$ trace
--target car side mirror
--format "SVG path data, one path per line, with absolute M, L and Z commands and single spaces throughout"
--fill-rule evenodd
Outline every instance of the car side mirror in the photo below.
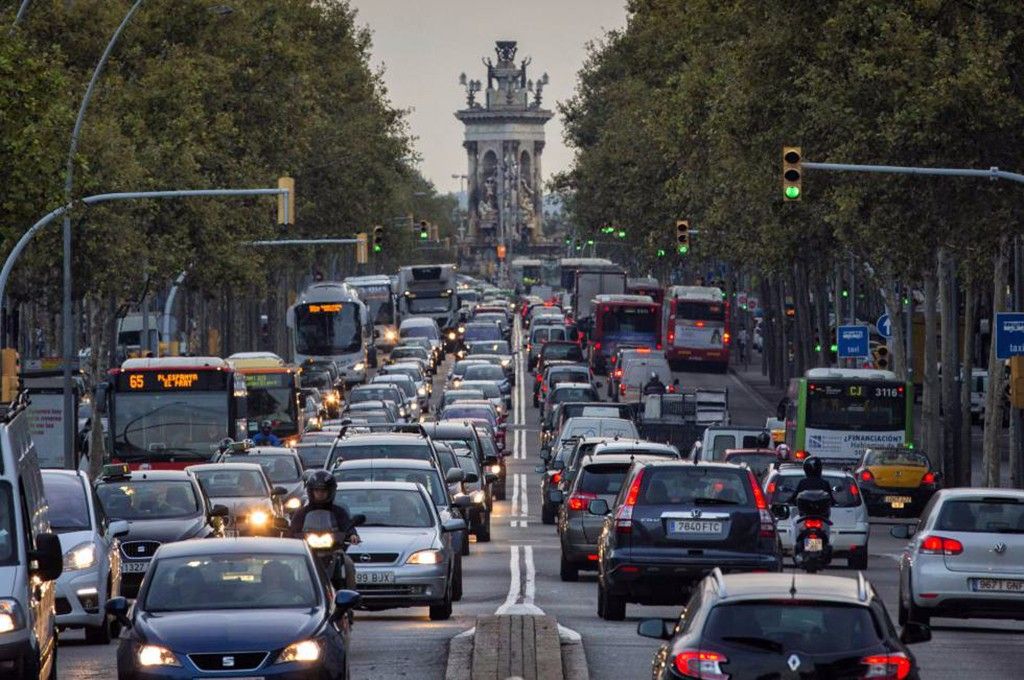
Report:
M 465 471 L 460 468 L 452 468 L 447 471 L 445 479 L 446 479 L 446 483 L 452 484 L 465 481 L 466 474 Z
M 275 486 L 272 490 L 272 496 L 277 497 L 284 496 L 288 494 L 288 490 L 282 486 Z
M 54 581 L 61 575 L 63 568 L 63 553 L 58 536 L 52 533 L 45 532 L 37 535 L 35 539 L 36 549 L 28 552 L 28 558 L 36 564 L 31 569 L 32 575 L 43 581 Z
M 479 476 L 475 473 L 471 472 L 467 472 L 465 475 L 464 482 L 471 484 L 475 484 L 475 483 L 479 482 Z
M 594 499 L 589 502 L 587 508 L 590 514 L 603 516 L 609 514 L 610 509 L 606 500 L 602 499 Z
M 788 505 L 782 504 L 773 504 L 771 507 L 771 513 L 776 519 L 783 520 L 789 519 L 790 515 L 790 509 Z
M 458 508 L 464 509 L 468 508 L 472 506 L 472 500 L 470 496 L 463 493 L 458 493 L 453 498 L 453 505 Z
M 905 644 L 913 644 L 927 642 L 932 639 L 932 635 L 930 626 L 918 622 L 908 621 L 903 627 L 900 633 L 900 640 Z
M 127 535 L 129 532 L 129 523 L 125 520 L 114 520 L 109 523 L 106 532 L 107 538 L 120 538 Z
M 106 610 L 108 614 L 112 616 L 124 627 L 131 627 L 132 623 L 128 615 L 130 605 L 128 599 L 124 597 L 115 597 L 108 600 L 106 604 Z
M 667 640 L 671 639 L 674 628 L 675 622 L 666 619 L 654 618 L 642 620 L 638 623 L 637 630 L 638 635 L 659 640 Z
M 351 524 L 356 527 L 361 526 L 365 524 L 367 520 L 366 515 L 361 513 L 357 513 L 351 517 Z
M 359 605 L 362 596 L 356 591 L 343 589 L 336 592 L 334 600 L 335 609 L 331 617 L 335 620 L 339 620 L 350 611 Z
M 497 474 L 490 472 L 486 472 L 484 476 L 487 483 L 492 483 L 496 482 L 499 478 Z
M 462 531 L 466 530 L 466 522 L 462 519 L 451 519 L 443 521 L 442 525 L 442 531 L 447 533 Z
M 230 516 L 230 511 L 226 506 L 219 504 L 215 504 L 212 508 L 210 512 L 210 517 L 215 517 L 226 518 Z
M 916 526 L 909 524 L 896 524 L 890 528 L 890 535 L 895 538 L 900 539 L 910 539 L 916 532 Z

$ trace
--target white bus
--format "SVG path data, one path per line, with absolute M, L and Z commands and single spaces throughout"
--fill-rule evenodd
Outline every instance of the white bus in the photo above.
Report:
M 292 333 L 294 346 L 293 361 L 300 365 L 307 360 L 333 360 L 341 371 L 347 384 L 365 382 L 373 325 L 369 322 L 367 308 L 354 288 L 339 282 L 320 282 L 313 284 L 300 293 L 294 305 L 289 308 L 287 315 L 287 324 Z

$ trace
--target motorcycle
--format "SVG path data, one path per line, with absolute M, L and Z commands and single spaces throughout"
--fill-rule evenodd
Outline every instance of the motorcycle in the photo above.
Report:
M 337 527 L 333 513 L 327 510 L 313 510 L 306 515 L 302 528 L 303 538 L 326 575 L 336 589 L 346 588 L 349 581 L 354 582 L 354 573 L 349 580 L 346 568 L 346 563 L 343 557 L 350 544 L 346 536 Z M 352 526 L 359 526 L 365 522 L 365 515 L 358 514 L 352 517 Z
M 827 492 L 819 490 L 801 491 L 796 497 L 797 517 L 794 522 L 795 541 L 794 546 L 794 564 L 809 573 L 814 573 L 827 567 L 831 561 L 832 549 L 830 542 L 830 522 L 831 499 Z

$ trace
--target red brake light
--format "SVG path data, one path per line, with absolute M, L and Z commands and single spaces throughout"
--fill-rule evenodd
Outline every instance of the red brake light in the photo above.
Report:
M 767 486 L 767 493 L 773 496 L 776 491 L 777 487 L 777 483 L 775 481 L 771 481 Z
M 934 472 L 928 472 L 922 477 L 921 484 L 933 485 L 936 481 L 936 477 Z
M 642 354 L 650 353 L 651 349 L 648 347 L 639 347 L 641 348 L 636 348 L 635 352 Z
M 670 385 L 669 387 L 668 385 L 667 391 L 670 393 L 675 393 L 676 391 L 676 389 L 674 385 Z
M 860 477 L 861 481 L 868 482 L 873 482 L 874 478 L 873 474 L 870 470 L 866 469 L 860 473 Z
M 623 373 L 622 369 L 615 369 L 614 376 L 616 378 L 621 378 Z
M 619 387 L 620 389 L 620 394 L 624 395 L 626 391 L 626 387 L 624 383 L 620 383 Z
M 804 520 L 804 527 L 810 529 L 822 529 L 824 526 L 824 521 L 821 519 L 809 518 Z
M 864 677 L 893 679 L 894 680 L 904 680 L 909 674 L 911 670 L 911 662 L 905 654 L 898 652 L 885 655 L 875 655 L 862 658 L 861 663 L 869 667 L 867 673 Z
M 794 460 L 802 460 L 807 459 L 808 455 L 807 451 L 802 450 L 798 450 L 793 454 Z
M 963 546 L 961 542 L 957 540 L 934 535 L 926 537 L 922 542 L 919 551 L 923 554 L 932 554 L 957 555 L 963 553 Z
M 569 497 L 567 504 L 569 509 L 575 511 L 581 511 L 586 509 L 590 500 L 593 500 L 597 498 L 596 494 L 584 492 L 578 492 Z
M 675 339 L 675 335 L 674 331 L 669 331 L 668 336 L 668 341 L 670 344 L 674 343 Z
M 758 484 L 756 479 L 751 471 L 748 469 L 748 477 L 757 508 L 759 510 L 768 510 L 768 505 L 761 489 Z
M 560 472 L 556 472 L 555 474 L 551 475 L 551 483 L 554 484 L 558 484 L 561 480 L 562 482 L 562 473 Z
M 611 362 L 613 365 L 616 364 L 617 360 L 617 355 L 613 355 L 611 358 Z
M 676 654 L 673 659 L 674 668 L 683 676 L 689 678 L 700 678 L 706 680 L 729 680 L 729 675 L 721 670 L 721 664 L 729 662 L 727 657 L 721 653 L 702 650 L 685 650 Z
M 728 345 L 730 341 L 731 336 L 729 332 L 724 332 L 722 337 L 723 339 L 723 344 Z
M 698 328 L 704 328 L 706 322 L 702 321 L 699 320 L 695 322 L 695 326 Z
M 849 489 L 852 496 L 858 497 L 860 493 L 859 488 L 854 482 L 849 485 Z
M 538 373 L 537 375 L 536 373 L 536 382 L 540 383 L 541 381 L 542 383 L 542 375 Z
M 594 349 L 599 351 L 600 350 L 602 345 L 601 344 L 600 342 L 595 342 L 593 346 Z
M 639 470 L 632 482 L 625 498 L 624 505 L 632 507 L 637 503 L 640 489 L 643 477 L 643 470 Z

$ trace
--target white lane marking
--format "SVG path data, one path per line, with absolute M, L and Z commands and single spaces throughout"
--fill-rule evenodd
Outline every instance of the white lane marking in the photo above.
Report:
M 520 567 L 520 546 L 514 544 L 510 549 L 510 584 L 509 591 L 504 603 L 495 611 L 495 615 L 512 615 L 516 614 L 531 615 L 543 615 L 544 611 L 534 604 L 536 577 L 532 553 L 532 546 L 523 546 L 523 568 Z
M 528 495 L 528 482 L 526 474 L 520 474 L 519 477 L 521 481 L 522 490 L 520 498 L 520 515 L 521 517 L 520 526 L 527 527 L 527 520 L 529 516 Z
M 510 584 L 507 596 L 503 604 L 499 607 L 495 613 L 499 615 L 505 613 L 506 610 L 517 603 L 521 595 L 520 568 L 520 546 L 513 544 L 510 548 Z
M 536 576 L 533 555 L 533 548 L 531 544 L 523 547 L 524 555 L 525 572 L 524 593 L 524 604 L 530 605 L 534 605 L 536 590 Z
M 520 494 L 519 475 L 518 473 L 512 476 L 513 488 L 513 493 L 510 511 L 511 523 L 510 523 L 512 527 L 517 527 L 519 522 L 517 518 L 519 513 Z

